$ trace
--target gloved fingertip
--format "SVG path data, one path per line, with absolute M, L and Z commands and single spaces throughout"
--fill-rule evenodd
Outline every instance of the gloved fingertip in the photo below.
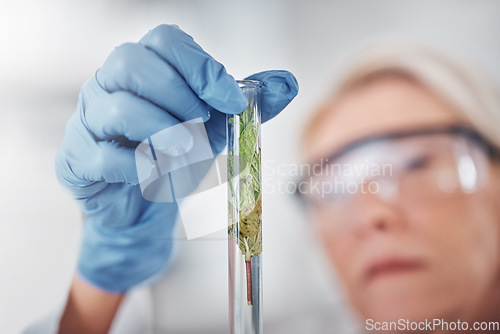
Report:
M 240 97 L 237 101 L 238 102 L 237 105 L 234 110 L 236 110 L 238 111 L 233 114 L 239 114 L 245 110 L 248 106 L 249 105 L 249 101 L 243 90 L 240 89 L 239 91 Z
M 226 114 L 239 114 L 244 111 L 248 107 L 249 101 L 245 93 L 239 87 L 236 82 L 227 85 L 225 89 L 220 91 L 226 91 L 225 96 L 221 100 L 225 101 L 219 108 L 215 108 L 219 111 Z

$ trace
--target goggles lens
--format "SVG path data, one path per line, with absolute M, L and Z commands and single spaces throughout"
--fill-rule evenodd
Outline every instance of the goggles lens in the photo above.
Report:
M 438 203 L 456 196 L 473 193 L 482 187 L 487 179 L 488 155 L 486 148 L 479 141 L 459 132 L 442 132 L 390 136 L 359 142 L 353 146 L 311 168 L 310 175 L 297 185 L 298 192 L 313 206 L 327 207 L 332 210 L 344 210 L 347 204 L 351 204 L 366 195 L 375 196 L 385 201 L 414 206 L 425 206 Z

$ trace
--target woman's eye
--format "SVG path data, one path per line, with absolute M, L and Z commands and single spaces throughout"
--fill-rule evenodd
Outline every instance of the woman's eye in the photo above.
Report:
M 406 164 L 405 169 L 408 171 L 416 171 L 428 168 L 431 162 L 431 157 L 427 156 L 421 156 L 413 158 Z

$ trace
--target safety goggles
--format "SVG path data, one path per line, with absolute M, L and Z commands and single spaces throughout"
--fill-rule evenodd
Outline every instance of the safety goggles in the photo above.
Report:
M 296 194 L 311 206 L 321 209 L 327 209 L 339 217 L 350 209 L 355 209 L 360 199 L 370 196 L 375 196 L 381 200 L 417 208 L 428 207 L 463 195 L 477 192 L 488 181 L 489 160 L 500 161 L 500 150 L 473 129 L 465 125 L 458 124 L 445 126 L 422 128 L 368 137 L 353 142 L 326 158 L 314 164 L 309 165 L 308 174 L 296 184 Z

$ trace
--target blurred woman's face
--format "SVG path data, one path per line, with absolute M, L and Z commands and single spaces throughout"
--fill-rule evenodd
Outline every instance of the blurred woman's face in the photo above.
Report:
M 342 213 L 342 229 L 335 229 L 337 218 L 327 209 L 317 209 L 314 213 L 314 220 L 329 257 L 334 264 L 345 285 L 351 302 L 364 319 L 380 321 L 443 319 L 450 321 L 464 320 L 483 312 L 481 308 L 496 307 L 489 304 L 497 291 L 500 260 L 500 215 L 498 203 L 500 184 L 493 164 L 489 162 L 489 177 L 485 185 L 472 194 L 464 194 L 442 204 L 416 210 L 408 210 L 398 202 L 390 203 L 373 196 L 364 196 L 362 200 L 357 201 L 355 209 Z M 330 111 L 312 131 L 307 142 L 307 160 L 315 161 L 330 154 L 347 143 L 367 135 L 388 133 L 411 128 L 451 124 L 459 121 L 452 108 L 418 84 L 404 78 L 382 77 L 349 90 L 333 103 Z

